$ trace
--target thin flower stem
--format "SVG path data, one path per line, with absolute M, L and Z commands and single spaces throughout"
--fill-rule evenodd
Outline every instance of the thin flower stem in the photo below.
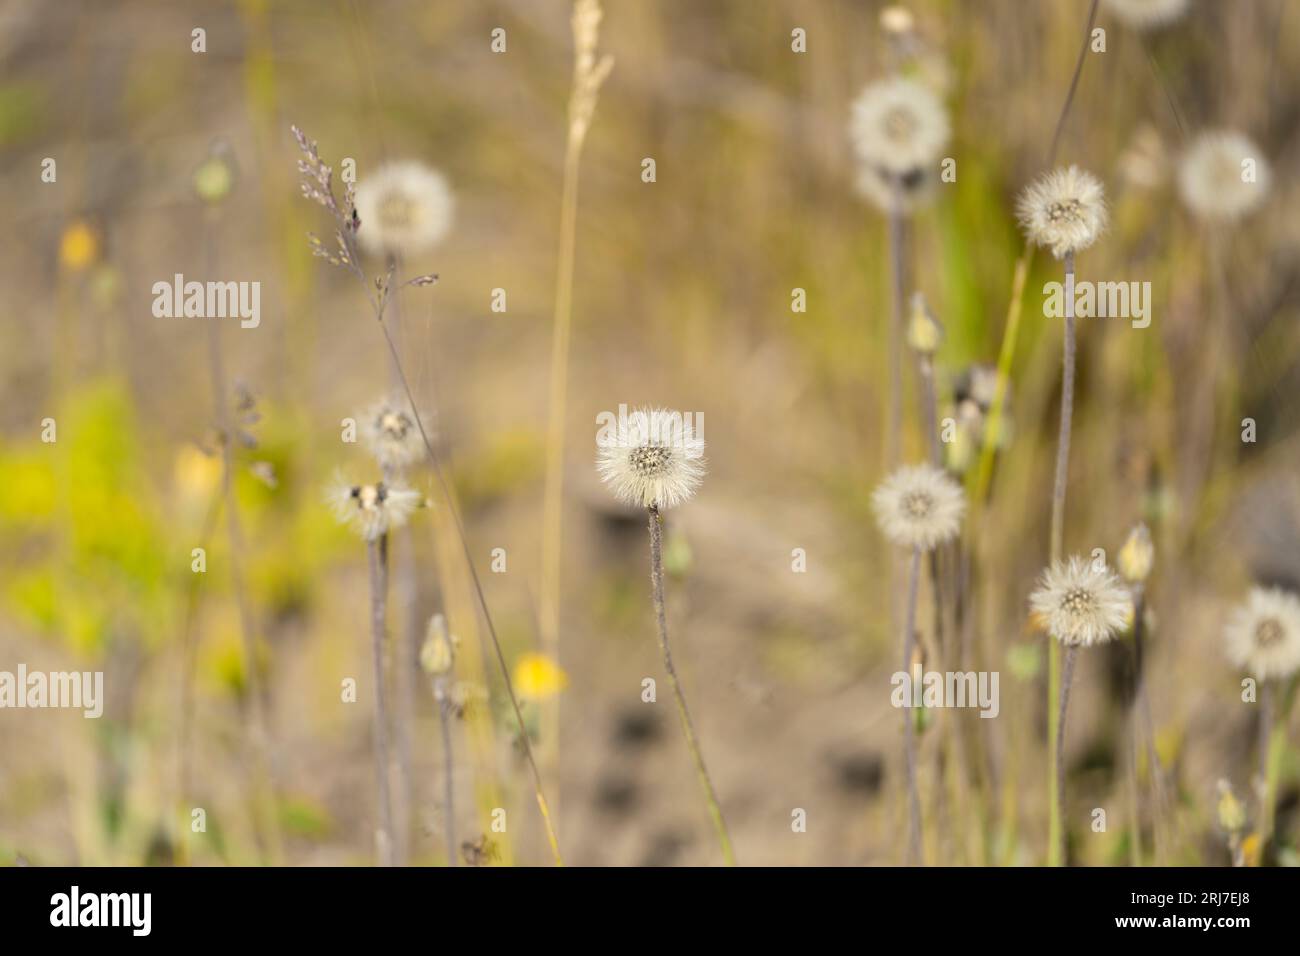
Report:
M 1051 512 L 1050 545 L 1050 561 L 1054 563 L 1061 559 L 1072 421 L 1076 354 L 1074 300 L 1075 265 L 1073 251 L 1064 257 L 1065 283 L 1065 325 L 1063 347 L 1063 368 L 1060 419 Z M 1063 801 L 1059 746 L 1062 731 L 1061 718 L 1064 708 L 1057 703 L 1063 701 L 1061 673 L 1061 649 L 1057 641 L 1050 641 L 1048 659 L 1048 737 L 1058 741 L 1058 748 L 1049 751 L 1049 836 L 1048 861 L 1051 866 L 1063 865 L 1061 853 L 1063 842 L 1061 809 Z
M 1056 821 L 1055 842 L 1052 849 L 1054 860 L 1050 865 L 1059 866 L 1064 865 L 1065 855 L 1065 845 L 1064 832 L 1061 822 L 1064 818 L 1064 747 L 1066 720 L 1070 689 L 1078 648 L 1072 645 L 1064 649 L 1060 680 L 1060 701 L 1054 745 L 1054 769 L 1056 776 L 1056 804 L 1053 812 Z M 1053 640 L 1054 646 L 1059 643 Z
M 916 716 L 910 706 L 905 706 L 903 710 L 904 718 L 905 768 L 909 810 L 908 849 L 908 865 L 922 865 L 922 838 L 920 801 L 917 779 L 915 731 Z M 903 637 L 903 670 L 912 677 L 913 684 L 923 677 L 913 665 L 915 646 L 915 621 L 921 553 L 920 547 L 913 549 L 909 568 L 905 626 Z
M 196 632 L 201 591 L 200 586 L 201 575 L 192 574 L 187 590 L 181 635 L 181 664 L 179 686 L 179 704 L 177 718 L 177 804 L 179 814 L 188 820 L 191 789 L 195 669 L 198 639 Z M 206 552 L 214 535 L 221 506 L 221 492 L 219 488 L 213 495 L 205 516 L 199 541 Z M 189 865 L 191 849 L 189 840 L 181 839 L 176 841 L 178 853 L 178 865 Z
M 388 712 L 384 661 L 388 572 L 387 549 L 387 533 L 368 543 L 368 551 L 371 597 L 371 623 L 374 676 L 374 724 L 373 728 L 377 793 L 376 847 L 379 864 L 386 867 L 394 864 L 392 808 L 389 787 Z
M 719 803 L 700 749 L 688 708 L 677 676 L 669 648 L 664 593 L 664 576 L 662 562 L 662 524 L 658 507 L 652 506 L 648 509 L 650 544 L 652 590 L 659 643 L 665 667 L 674 696 L 685 740 L 690 751 L 712 820 L 717 833 L 726 866 L 736 866 L 732 844 Z
M 901 452 L 903 336 L 904 310 L 904 217 L 901 205 L 901 186 L 895 182 L 893 186 L 894 199 L 888 218 L 891 271 L 892 305 L 888 339 L 889 359 L 889 384 L 886 456 L 886 463 L 891 468 L 898 464 Z
M 1064 260 L 1065 274 L 1065 325 L 1063 347 L 1063 368 L 1060 418 L 1051 515 L 1050 557 L 1053 562 L 1060 560 L 1062 555 L 1065 509 L 1073 410 L 1076 355 L 1076 338 L 1074 306 L 1075 267 L 1073 253 L 1067 253 Z
M 948 629 L 946 616 L 949 610 L 944 597 L 957 591 L 952 576 L 951 557 L 960 546 L 958 542 L 955 547 L 945 544 L 929 551 L 927 561 L 933 598 L 934 645 L 939 659 L 950 663 L 952 670 L 961 670 L 954 658 L 956 649 L 948 646 L 956 629 L 955 613 L 952 619 L 952 628 Z M 944 468 L 938 425 L 938 404 L 933 358 L 929 354 L 917 353 L 917 365 L 920 379 L 924 422 L 928 436 L 927 449 L 931 465 L 938 469 Z M 954 789 L 960 781 L 967 781 L 967 766 L 961 736 L 960 713 L 945 714 L 942 735 L 942 747 L 936 755 L 940 765 L 939 788 L 943 787 L 945 775 L 952 780 Z M 960 818 L 963 833 L 969 832 L 969 802 L 954 792 L 954 816 Z
M 451 703 L 445 675 L 434 680 L 434 697 L 438 707 L 442 745 L 444 788 L 444 833 L 449 866 L 457 866 L 455 835 L 455 823 L 451 721 Z
M 254 794 L 252 799 L 259 837 L 272 865 L 279 865 L 283 854 L 274 781 L 271 772 L 269 733 L 265 709 L 266 701 L 261 677 L 259 645 L 253 613 L 247 594 L 243 569 L 245 548 L 234 485 L 234 456 L 235 426 L 230 413 L 229 393 L 221 340 L 221 322 L 209 321 L 208 347 L 210 374 L 221 452 L 221 497 L 226 516 L 227 535 L 230 548 L 230 578 L 238 613 L 247 684 L 246 730 L 252 746 Z M 217 249 L 215 223 L 209 218 L 205 231 L 206 260 L 209 274 L 216 274 Z
M 408 527 L 393 536 L 395 600 L 401 618 L 394 632 L 394 713 L 392 722 L 394 733 L 394 762 L 397 773 L 397 786 L 394 795 L 394 859 L 396 865 L 406 866 L 411 844 L 411 817 L 415 799 L 412 766 L 412 730 L 415 718 L 415 682 L 416 650 L 421 621 L 418 605 L 418 590 L 414 536 Z M 393 330 L 397 353 L 402 352 L 403 340 L 400 289 L 401 258 L 390 254 L 387 263 L 391 281 L 400 292 L 390 296 L 390 326 Z M 383 466 L 383 480 L 390 485 L 401 478 L 401 468 Z M 389 388 L 395 390 L 399 383 L 396 369 L 390 357 Z
M 933 359 L 928 355 L 918 355 L 918 368 L 921 380 L 923 410 L 926 430 L 928 436 L 927 449 L 931 464 L 937 468 L 942 467 L 942 453 L 937 418 L 937 398 Z
M 511 703 L 525 756 L 533 777 L 535 797 L 542 817 L 553 859 L 557 866 L 564 866 L 550 810 L 543 791 L 541 776 L 533 753 L 528 730 L 509 675 L 509 669 L 486 600 L 461 517 L 455 506 L 451 488 L 426 432 L 404 369 L 398 359 L 397 368 L 400 381 L 428 457 L 452 518 L 464 555 L 477 601 L 485 621 L 507 694 Z M 376 318 L 390 352 L 397 359 L 395 347 L 383 318 L 383 309 L 381 304 L 376 306 Z
M 1145 587 L 1139 583 L 1134 589 L 1134 623 L 1133 628 L 1136 682 L 1134 706 L 1136 718 L 1133 722 L 1135 764 L 1144 746 L 1147 759 L 1147 768 L 1154 799 L 1153 827 L 1155 839 L 1154 858 L 1158 864 L 1163 857 L 1164 843 L 1164 815 L 1166 799 L 1163 774 L 1155 741 L 1155 734 L 1146 679 L 1145 644 L 1145 614 L 1146 604 Z
M 1084 30 L 1082 42 L 1064 104 L 1054 131 L 1048 155 L 1048 169 L 1053 166 L 1064 130 L 1065 124 L 1079 84 L 1084 63 L 1087 58 L 1092 40 L 1092 32 L 1100 0 L 1091 0 L 1087 23 Z
M 1259 744 L 1260 773 L 1263 781 L 1263 791 L 1260 821 L 1261 853 L 1266 852 L 1267 846 L 1273 835 L 1275 822 L 1276 804 L 1282 760 L 1286 747 L 1286 725 L 1289 699 L 1282 686 L 1271 680 L 1265 680 L 1261 694 L 1261 702 Z
M 1143 866 L 1142 853 L 1142 833 L 1138 773 L 1138 752 L 1140 747 L 1135 720 L 1130 712 L 1130 736 L 1125 750 L 1126 762 L 1125 774 L 1130 816 L 1129 851 L 1130 866 L 1139 867 Z
M 486 600 L 463 523 L 455 504 L 455 499 L 425 427 L 393 338 L 385 321 L 385 309 L 392 289 L 393 271 L 390 266 L 386 282 L 377 282 L 377 293 L 371 294 L 369 281 L 359 264 L 360 258 L 354 230 L 350 223 L 349 214 L 342 211 L 331 191 L 319 200 L 339 226 L 338 236 L 346 253 L 344 264 L 361 283 L 393 361 L 393 367 L 408 403 L 428 458 L 453 520 L 453 525 L 462 548 L 477 603 L 483 616 L 506 691 L 511 703 L 524 753 L 533 778 L 535 796 L 543 821 L 554 862 L 558 866 L 564 866 L 550 810 L 542 788 L 541 776 L 534 756 L 527 727 L 510 679 L 509 670 Z M 309 143 L 300 129 L 291 127 L 301 148 L 316 162 L 315 145 Z M 420 284 L 425 285 L 436 281 L 437 276 L 425 276 Z

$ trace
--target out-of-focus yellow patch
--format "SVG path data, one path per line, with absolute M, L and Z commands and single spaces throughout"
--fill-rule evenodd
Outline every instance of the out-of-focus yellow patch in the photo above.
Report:
M 1242 840 L 1242 857 L 1245 866 L 1256 867 L 1260 865 L 1262 846 L 1260 835 L 1256 832 L 1252 832 Z
M 1043 656 L 1040 644 L 1021 642 L 1011 646 L 1006 653 L 1006 659 L 1007 667 L 1015 678 L 1021 681 L 1028 681 L 1036 678 L 1042 667 Z
M 215 492 L 221 477 L 222 463 L 218 455 L 210 455 L 193 445 L 184 445 L 176 455 L 173 467 L 173 476 L 176 488 L 181 499 L 187 503 L 207 500 Z
M 64 269 L 74 272 L 82 271 L 97 261 L 100 249 L 99 237 L 93 228 L 84 221 L 78 220 L 73 222 L 66 228 L 61 237 L 59 255 L 60 264 Z
M 199 197 L 210 204 L 222 201 L 230 193 L 234 180 L 233 170 L 224 156 L 214 156 L 204 161 L 196 170 L 194 176 L 194 188 Z
M 247 671 L 238 619 L 231 608 L 220 608 L 207 625 L 209 632 L 205 637 L 200 654 L 199 673 L 204 682 L 214 688 L 237 697 L 241 696 L 247 688 Z
M 568 674 L 546 655 L 538 653 L 527 653 L 517 660 L 514 667 L 512 677 L 515 690 L 522 697 L 533 700 L 543 700 L 555 696 L 564 690 L 568 684 Z

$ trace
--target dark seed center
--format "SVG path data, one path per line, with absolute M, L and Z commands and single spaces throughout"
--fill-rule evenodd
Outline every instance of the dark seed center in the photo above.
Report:
M 1255 637 L 1257 645 L 1262 648 L 1269 647 L 1279 642 L 1283 636 L 1283 628 L 1277 620 L 1268 618 L 1259 622 L 1256 628 Z
M 1095 606 L 1095 599 L 1090 591 L 1077 587 L 1066 594 L 1062 602 L 1063 608 L 1072 614 L 1079 615 L 1089 611 Z
M 918 125 L 915 115 L 909 110 L 899 107 L 891 110 L 884 116 L 884 126 L 887 137 L 896 142 L 901 142 L 909 140 L 915 135 Z
M 415 217 L 414 205 L 405 197 L 397 193 L 386 196 L 379 206 L 379 217 L 386 227 L 403 228 L 411 225 Z
M 904 496 L 902 506 L 904 512 L 908 517 L 919 519 L 927 517 L 933 509 L 934 503 L 932 496 L 924 492 L 912 492 Z
M 1052 203 L 1049 207 L 1048 214 L 1049 220 L 1054 223 L 1062 223 L 1077 222 L 1082 219 L 1081 210 L 1081 203 L 1076 199 L 1068 199 Z
M 404 414 L 395 412 L 386 412 L 381 415 L 379 426 L 384 433 L 391 437 L 400 439 L 405 437 L 410 427 L 410 421 Z
M 629 455 L 629 461 L 633 470 L 642 477 L 653 477 L 663 474 L 668 468 L 671 461 L 671 450 L 665 447 L 656 445 L 647 445 L 634 448 Z

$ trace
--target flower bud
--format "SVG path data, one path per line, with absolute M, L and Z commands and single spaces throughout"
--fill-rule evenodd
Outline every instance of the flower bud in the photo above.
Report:
M 420 663 L 423 670 L 430 676 L 441 676 L 450 672 L 453 666 L 454 650 L 443 615 L 435 614 L 429 622 L 424 643 L 420 653 Z
M 1139 523 L 1130 532 L 1117 557 L 1117 565 L 1123 577 L 1131 583 L 1144 583 L 1151 572 L 1154 558 L 1154 548 L 1149 531 L 1144 523 Z
M 943 338 L 943 328 L 930 312 L 921 293 L 916 293 L 912 300 L 911 314 L 907 331 L 908 346 L 921 355 L 932 355 L 938 350 Z

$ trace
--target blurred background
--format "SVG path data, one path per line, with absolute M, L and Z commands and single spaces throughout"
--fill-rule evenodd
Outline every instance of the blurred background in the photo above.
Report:
M 642 679 L 663 677 L 651 614 L 644 516 L 614 503 L 593 471 L 596 416 L 628 402 L 702 412 L 711 471 L 696 499 L 667 516 L 668 609 L 678 666 L 742 864 L 898 864 L 906 831 L 900 715 L 888 702 L 899 637 L 889 621 L 892 552 L 874 526 L 869 495 L 883 474 L 890 274 L 886 218 L 855 194 L 849 106 L 865 84 L 902 71 L 936 88 L 951 111 L 957 177 L 907 223 L 908 292 L 921 291 L 947 333 L 935 361 L 942 417 L 998 362 L 1022 239 L 1012 216 L 1015 194 L 1044 169 L 1089 17 L 1087 0 L 907 3 L 904 15 L 864 0 L 610 0 L 598 48 L 614 57 L 582 156 L 568 391 L 558 656 L 539 656 L 540 535 L 561 188 L 573 54 L 571 5 L 560 0 L 185 3 L 0 0 L 0 175 L 13 227 L 0 238 L 0 670 L 103 670 L 105 716 L 50 710 L 0 711 L 0 862 L 44 864 L 360 864 L 375 860 L 366 546 L 335 521 L 323 499 L 335 471 L 372 481 L 363 451 L 340 441 L 341 422 L 390 392 L 388 354 L 359 282 L 312 255 L 305 234 L 333 235 L 327 216 L 298 193 L 296 123 L 335 169 L 351 157 L 361 178 L 387 160 L 418 159 L 446 175 L 457 203 L 451 233 L 403 274 L 438 273 L 437 286 L 401 290 L 389 314 L 413 390 L 433 428 L 541 766 L 567 863 L 601 865 L 718 863 L 718 851 L 662 679 L 659 704 L 642 702 Z M 1221 648 L 1224 617 L 1254 582 L 1299 586 L 1300 199 L 1292 176 L 1300 155 L 1300 13 L 1277 0 L 1196 1 L 1164 29 L 1138 32 L 1102 3 L 1105 51 L 1087 54 L 1057 154 L 1098 174 L 1111 201 L 1111 231 L 1080 259 L 1079 276 L 1152 283 L 1152 325 L 1083 320 L 1066 550 L 1115 552 L 1142 519 L 1155 536 L 1145 668 L 1163 799 L 1155 804 L 1148 753 L 1129 771 L 1131 638 L 1081 658 L 1072 695 L 1067 760 L 1071 862 L 1229 864 L 1219 780 L 1255 815 L 1258 720 Z M 963 547 L 972 569 L 965 665 L 1001 673 L 999 717 L 928 717 L 920 737 L 927 862 L 1041 864 L 1047 834 L 1045 644 L 1024 603 L 1045 560 L 1060 376 L 1060 324 L 1042 319 L 1042 287 L 1060 268 L 1042 254 L 1032 260 L 1010 373 L 1009 425 L 985 487 L 972 465 L 958 469 L 979 508 Z M 438 712 L 414 654 L 430 614 L 445 613 L 457 638 L 456 853 L 463 863 L 550 863 L 514 722 L 440 487 L 419 467 L 410 477 L 431 501 L 395 539 L 390 629 L 401 844 L 409 863 L 447 862 Z M 1274 170 L 1268 203 L 1234 226 L 1204 227 L 1178 202 L 1175 163 L 1195 132 L 1227 125 L 1254 138 Z M 152 285 L 174 276 L 261 282 L 261 325 L 219 320 L 242 548 L 228 535 L 209 320 L 155 318 Z M 1299 716 L 1292 715 L 1269 862 L 1295 862 L 1300 820 Z M 236 173 L 219 204 L 196 197 L 194 172 L 217 151 Z M 905 375 L 905 459 L 925 455 L 912 362 Z M 1090 828 L 1093 807 L 1108 810 L 1105 833 Z M 190 570 L 195 547 L 206 548 L 207 573 Z M 967 743 L 957 770 L 945 735 Z M 251 681 L 245 633 L 259 646 Z

